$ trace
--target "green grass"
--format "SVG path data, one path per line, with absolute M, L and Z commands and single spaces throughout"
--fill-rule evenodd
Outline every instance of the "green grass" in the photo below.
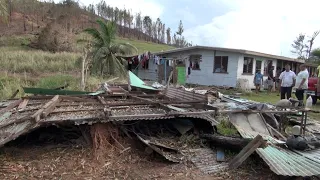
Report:
M 76 62 L 82 55 L 78 53 L 68 53 L 64 52 L 60 53 L 52 53 L 39 50 L 32 50 L 20 49 L 16 47 L 0 47 L 0 71 L 6 71 L 14 73 L 22 73 L 26 72 L 31 73 L 37 73 L 62 72 L 74 71 L 77 67 L 76 66 Z
M 67 89 L 74 90 L 79 90 L 80 78 L 79 76 L 80 72 L 80 65 L 79 61 L 84 43 L 79 43 L 75 44 L 76 51 L 69 53 L 65 52 L 57 53 L 53 53 L 29 48 L 27 45 L 34 40 L 35 36 L 31 35 L 23 35 L 21 36 L 4 36 L 0 37 L 0 99 L 5 99 L 10 97 L 18 88 L 20 91 L 17 97 L 24 95 L 22 87 L 31 87 L 54 88 L 62 86 L 66 83 L 70 85 Z M 129 39 L 117 38 L 115 42 L 125 43 L 129 43 L 137 47 L 140 53 L 144 53 L 145 51 L 156 52 L 175 48 L 167 45 Z M 103 82 L 103 78 L 89 77 L 87 83 L 86 91 L 94 91 L 100 83 Z M 88 38 L 86 34 L 81 33 L 80 35 L 77 35 L 77 39 L 84 39 Z
M 279 93 L 272 93 L 268 94 L 267 92 L 262 92 L 257 94 L 255 93 L 247 93 L 243 95 L 241 95 L 241 99 L 242 98 L 259 102 L 266 103 L 276 104 L 280 99 Z M 319 117 L 319 114 L 315 113 L 309 113 L 309 116 L 313 119 L 317 120 L 318 118 L 320 121 Z M 319 111 L 320 111 L 320 102 L 316 103 L 318 104 L 312 106 L 312 109 Z M 295 97 L 293 93 L 292 95 L 294 97 Z
M 21 46 L 28 45 L 31 41 L 32 40 L 36 37 L 32 35 L 24 35 L 22 36 L 0 36 L 0 46 Z

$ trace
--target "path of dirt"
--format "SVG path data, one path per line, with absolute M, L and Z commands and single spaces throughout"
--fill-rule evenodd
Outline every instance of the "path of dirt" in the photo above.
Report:
M 97 179 L 179 179 L 209 180 L 216 179 L 273 179 L 277 178 L 261 160 L 255 161 L 250 160 L 245 163 L 243 167 L 232 172 L 222 172 L 211 175 L 206 175 L 202 173 L 191 164 L 172 164 L 158 157 L 152 157 L 148 156 L 141 151 L 135 150 L 131 150 L 119 155 L 115 155 L 111 152 L 108 152 L 109 155 L 103 161 L 98 158 L 98 161 L 94 159 L 90 148 L 86 148 L 80 147 L 76 148 L 71 146 L 65 147 L 48 146 L 44 147 L 26 147 L 22 148 L 10 147 L 1 148 L 0 161 L 0 179 L 21 179 L 25 180 L 38 179 L 66 179 L 71 180 L 82 179 L 86 180 Z

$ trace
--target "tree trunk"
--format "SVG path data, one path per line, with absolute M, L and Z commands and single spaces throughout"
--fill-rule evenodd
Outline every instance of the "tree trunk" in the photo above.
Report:
M 27 31 L 26 25 L 26 21 L 25 14 L 23 14 L 23 21 L 24 31 Z
M 84 91 L 85 89 L 85 60 L 86 62 L 85 57 L 83 57 L 82 61 L 81 76 L 81 83 L 80 87 L 81 85 L 81 90 Z
M 205 135 L 200 135 L 200 137 L 208 140 L 213 143 L 215 144 L 213 145 L 220 146 L 235 149 L 241 149 L 245 147 L 251 140 L 250 139 L 238 138 L 237 138 L 222 136 L 207 134 L 203 134 Z

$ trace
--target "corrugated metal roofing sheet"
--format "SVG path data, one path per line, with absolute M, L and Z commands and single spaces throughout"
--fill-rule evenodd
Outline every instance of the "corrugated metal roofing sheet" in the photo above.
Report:
M 314 176 L 320 174 L 320 149 L 309 151 L 301 152 L 303 151 L 294 151 L 272 145 L 269 145 L 265 148 L 258 148 L 256 151 L 259 155 L 268 165 L 272 171 L 278 175 L 289 176 Z M 258 132 L 259 127 L 256 126 L 262 126 L 257 122 L 255 124 L 251 123 L 249 127 L 245 123 L 247 119 L 237 113 L 229 116 L 231 121 L 235 126 L 242 137 L 247 138 L 253 138 L 259 134 L 266 140 L 272 143 L 277 143 L 277 140 L 268 134 L 264 132 Z M 263 120 L 254 116 L 254 121 L 259 121 Z M 248 114 L 246 117 L 249 118 Z
M 284 149 L 279 147 L 274 147 L 270 145 L 265 148 L 258 148 L 256 151 L 260 156 L 269 166 L 272 171 L 278 175 L 289 176 L 312 176 L 319 175 L 320 173 L 320 163 L 319 161 L 315 161 L 303 155 L 303 153 L 301 154 L 294 152 L 288 149 Z M 320 153 L 318 149 L 316 154 Z
M 202 100 L 207 101 L 207 97 L 204 95 L 198 94 L 194 92 L 190 92 L 186 91 L 183 89 L 181 89 L 169 87 L 166 91 L 166 96 L 172 99 L 178 99 L 186 101 L 198 100 Z

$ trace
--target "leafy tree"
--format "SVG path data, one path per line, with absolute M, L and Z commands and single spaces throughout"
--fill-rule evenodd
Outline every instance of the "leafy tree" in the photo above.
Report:
M 312 56 L 313 57 L 318 60 L 320 60 L 320 48 L 319 48 L 312 50 L 311 54 Z
M 105 75 L 105 74 L 121 76 L 123 77 L 127 74 L 125 67 L 126 60 L 120 57 L 125 56 L 136 54 L 138 52 L 137 48 L 132 45 L 128 43 L 115 43 L 116 31 L 116 24 L 113 22 L 109 22 L 105 23 L 105 22 L 101 20 L 97 20 L 97 24 L 99 25 L 99 30 L 95 28 L 90 28 L 85 30 L 85 32 L 92 36 L 93 40 L 91 43 L 93 48 L 92 50 L 93 58 L 91 68 L 91 72 L 100 75 Z

